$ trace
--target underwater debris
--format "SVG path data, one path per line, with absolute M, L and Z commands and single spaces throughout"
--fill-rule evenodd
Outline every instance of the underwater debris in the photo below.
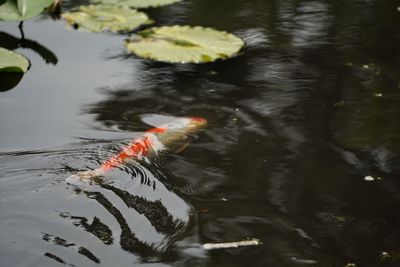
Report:
M 368 176 L 370 175 L 364 177 L 365 182 L 366 181 L 371 181 L 382 180 L 382 178 L 380 177 L 376 177 L 376 178 L 372 176 Z
M 252 239 L 248 240 L 245 240 L 233 242 L 213 243 L 207 243 L 202 245 L 203 249 L 208 250 L 220 249 L 231 248 L 236 248 L 246 246 L 253 246 L 262 245 L 262 242 L 258 239 Z

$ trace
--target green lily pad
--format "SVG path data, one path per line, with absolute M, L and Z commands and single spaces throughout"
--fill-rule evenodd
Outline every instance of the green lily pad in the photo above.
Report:
M 0 47 L 0 72 L 26 72 L 30 64 L 28 59 L 21 55 L 12 51 L 5 49 Z
M 78 26 L 93 32 L 111 31 L 112 32 L 129 31 L 134 29 L 143 24 L 148 24 L 152 22 L 145 13 L 123 6 L 101 5 L 91 5 L 87 6 L 80 6 L 78 10 L 62 14 L 62 16 L 70 25 Z
M 112 5 L 127 6 L 134 8 L 142 8 L 157 7 L 171 4 L 182 1 L 183 0 L 92 0 L 93 3 L 112 4 Z
M 20 21 L 29 19 L 41 13 L 48 7 L 52 4 L 53 0 L 6 0 L 0 6 L 0 20 L 9 21 Z
M 165 26 L 151 28 L 140 32 L 136 35 L 126 42 L 126 48 L 140 57 L 163 62 L 178 63 L 202 63 L 211 62 L 220 59 L 225 59 L 236 55 L 244 47 L 244 42 L 238 37 L 229 33 L 209 28 L 184 26 Z

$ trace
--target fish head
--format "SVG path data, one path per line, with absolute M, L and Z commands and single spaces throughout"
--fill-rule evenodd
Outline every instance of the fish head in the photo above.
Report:
M 182 150 L 189 144 L 192 139 L 192 136 L 207 126 L 207 120 L 199 117 L 185 117 L 183 118 L 179 118 L 155 128 L 147 131 L 154 134 L 159 142 L 168 150 L 174 152 L 178 152 Z
M 182 132 L 187 134 L 194 133 L 203 128 L 207 125 L 207 120 L 199 117 L 186 117 L 182 118 L 179 118 L 170 122 L 164 124 L 156 128 L 149 130 L 149 132 L 163 133 L 166 132 Z

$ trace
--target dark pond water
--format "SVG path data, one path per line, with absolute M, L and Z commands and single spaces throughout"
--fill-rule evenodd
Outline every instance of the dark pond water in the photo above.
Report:
M 0 93 L 0 266 L 346 266 L 400 266 L 400 2 L 395 0 L 280 1 L 276 0 L 228 1 L 192 0 L 149 11 L 149 15 L 160 25 L 186 24 L 208 26 L 235 33 L 246 41 L 247 47 L 240 56 L 227 61 L 201 65 L 177 65 L 149 62 L 126 53 L 122 44 L 127 35 L 97 34 L 65 29 L 64 22 L 45 16 L 24 23 L 25 44 L 21 47 L 17 23 L 0 23 L 0 46 L 16 48 L 31 60 L 32 66 L 16 87 Z M 192 143 L 179 154 L 167 153 L 149 162 L 132 162 L 106 175 L 107 183 L 88 186 L 80 190 L 66 184 L 65 179 L 77 171 L 97 168 L 99 164 L 145 130 L 175 117 L 198 116 L 208 119 L 208 127 L 196 135 Z M 235 241 L 256 237 L 264 243 L 260 246 L 210 251 L 202 250 L 203 243 Z M 65 1 L 64 10 L 77 5 L 79 1 Z M 368 176 L 374 177 L 373 181 L 364 180 Z

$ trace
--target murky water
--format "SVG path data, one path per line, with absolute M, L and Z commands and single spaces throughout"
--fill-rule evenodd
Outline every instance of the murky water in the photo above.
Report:
M 65 29 L 63 22 L 44 17 L 24 23 L 25 45 L 17 50 L 32 60 L 32 67 L 15 88 L 0 93 L 0 259 L 0 266 L 170 266 L 346 266 L 400 266 L 400 21 L 399 2 L 395 0 L 301 1 L 254 0 L 250 1 L 222 1 L 192 0 L 149 11 L 159 25 L 186 24 L 208 26 L 232 32 L 243 38 L 247 44 L 245 51 L 235 59 L 204 65 L 175 65 L 150 62 L 127 54 L 121 44 L 127 35 L 88 33 Z M 76 188 L 64 183 L 68 176 L 81 170 L 95 169 L 112 154 L 151 127 L 181 116 L 201 116 L 210 122 L 181 154 L 166 153 L 148 162 L 131 162 L 107 174 L 105 183 Z M 256 237 L 264 243 L 260 246 L 210 251 L 202 250 L 203 243 L 235 241 Z M 1 22 L 0 46 L 20 47 L 17 24 Z M 65 1 L 64 9 L 77 5 L 79 1 Z M 373 176 L 373 181 L 364 180 L 365 176 Z

